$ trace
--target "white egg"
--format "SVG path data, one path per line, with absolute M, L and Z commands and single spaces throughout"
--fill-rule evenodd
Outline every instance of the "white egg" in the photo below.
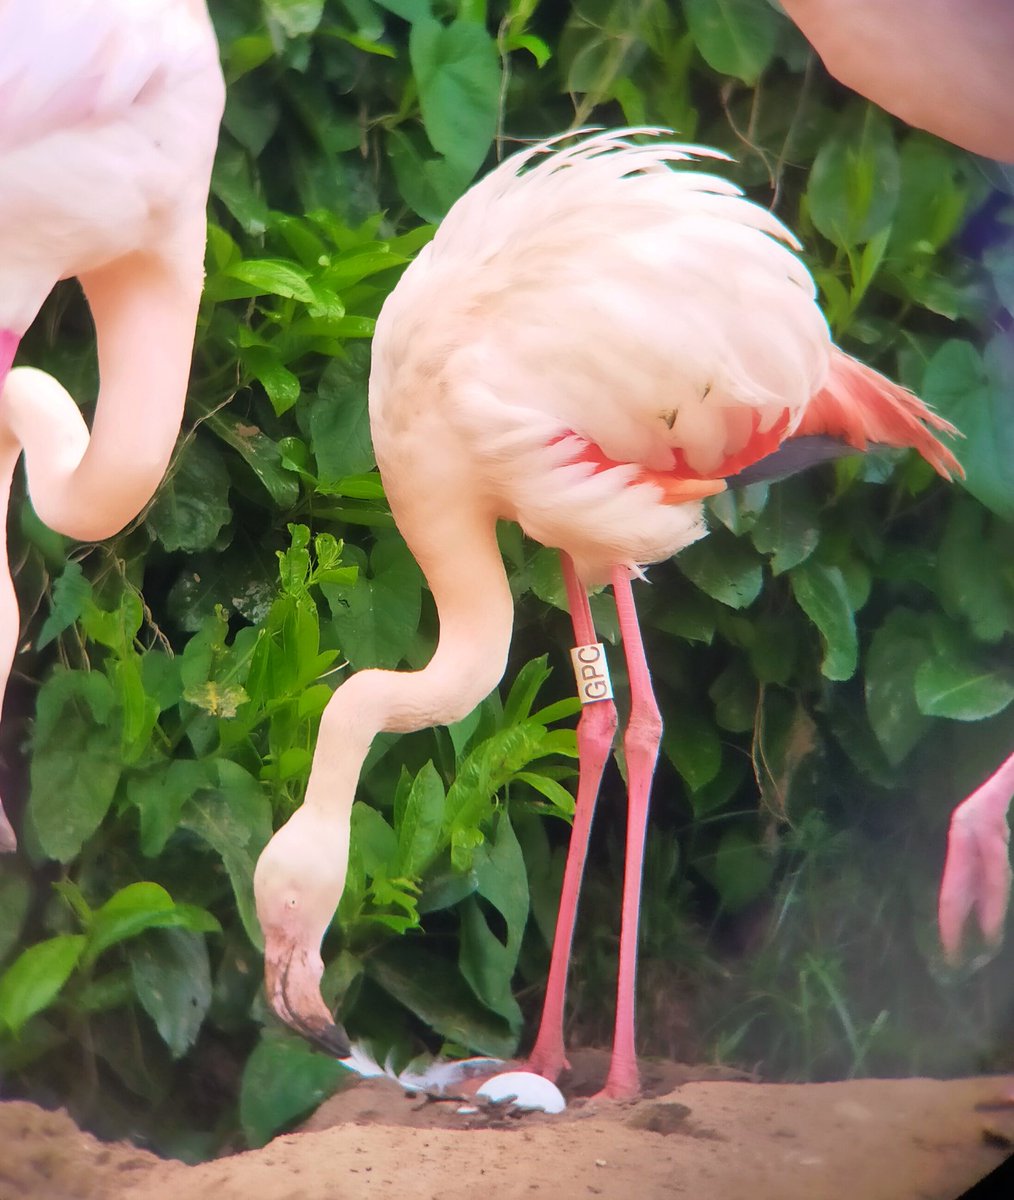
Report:
M 511 1071 L 494 1076 L 481 1085 L 476 1095 L 493 1102 L 503 1102 L 512 1098 L 515 1106 L 521 1109 L 557 1113 L 565 1111 L 566 1103 L 562 1094 L 555 1084 L 535 1073 L 524 1071 Z

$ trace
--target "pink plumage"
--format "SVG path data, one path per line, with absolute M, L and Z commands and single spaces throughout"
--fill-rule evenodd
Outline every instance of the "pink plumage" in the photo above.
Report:
M 224 95 L 217 46 L 203 0 L 2 0 L 0 15 L 0 394 L 0 523 L 5 524 L 7 495 L 16 460 L 24 449 L 31 498 L 40 517 L 59 531 L 85 540 L 110 536 L 138 514 L 161 480 L 180 426 L 203 274 L 206 201 Z M 92 435 L 72 399 L 55 379 L 30 367 L 12 367 L 17 345 L 56 282 L 71 275 L 80 278 L 95 321 L 101 385 Z M 4 689 L 17 641 L 19 615 L 8 575 L 0 585 L 0 696 Z M 13 849 L 14 835 L 0 807 L 0 849 Z
M 951 429 L 908 393 L 835 349 L 794 238 L 770 212 L 746 200 L 728 180 L 683 165 L 719 153 L 654 138 L 641 146 L 630 140 L 644 129 L 545 143 L 509 158 L 454 205 L 431 244 L 405 272 L 377 320 L 369 394 L 373 441 L 394 518 L 430 583 L 440 620 L 439 644 L 429 665 L 417 672 L 362 671 L 339 688 L 325 711 L 305 803 L 274 837 L 258 863 L 254 887 L 266 942 L 267 994 L 281 1017 L 323 1046 L 340 1052 L 347 1042 L 319 997 L 320 944 L 344 887 L 351 806 L 360 769 L 375 733 L 451 722 L 470 712 L 504 674 L 514 607 L 494 535 L 497 518 L 516 519 L 532 537 L 561 551 L 577 646 L 596 642 L 584 583 L 612 582 L 631 687 L 630 721 L 624 734 L 629 806 L 615 1041 L 606 1095 L 632 1096 L 639 1088 L 634 1049 L 636 934 L 648 796 L 662 731 L 630 592 L 631 577 L 704 535 L 701 497 L 725 489 L 725 478 L 804 429 L 832 432 L 862 448 L 869 439 L 916 446 L 944 473 L 958 466 L 933 432 Z M 591 815 L 618 718 L 611 699 L 586 704 L 578 728 L 580 771 L 576 811 L 541 1031 L 530 1059 L 532 1068 L 554 1079 L 566 1063 L 562 1030 L 566 968 Z

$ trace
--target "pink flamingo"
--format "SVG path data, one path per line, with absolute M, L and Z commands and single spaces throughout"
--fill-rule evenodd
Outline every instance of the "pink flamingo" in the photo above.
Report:
M 0 468 L 2 551 L 5 561 L 7 500 L 16 460 L 24 450 L 30 495 L 41 520 L 68 536 L 90 541 L 112 535 L 138 515 L 164 474 L 182 419 L 203 271 L 207 193 L 225 95 L 215 37 L 202 0 L 6 0 L 0 6 L 0 240 Z M 71 395 L 50 375 L 28 367 L 11 368 L 20 341 L 58 279 L 79 277 L 95 322 L 101 384 L 91 436 Z M 4 693 L 17 644 L 19 621 L 15 594 L 8 569 L 0 586 L 0 701 Z M 13 850 L 15 835 L 0 805 L 0 849 Z
M 832 75 L 907 122 L 987 157 L 1014 163 L 1014 124 L 1011 120 L 1011 90 L 1006 67 L 1014 56 L 1014 9 L 1007 0 L 783 0 L 784 8 L 816 48 Z M 945 956 L 953 962 L 959 960 L 965 927 L 973 914 L 985 941 L 995 946 L 1002 938 L 1012 881 L 1009 853 L 1010 830 L 1007 815 L 1014 792 L 1014 753 L 952 813 L 945 866 L 938 899 L 938 925 Z M 1014 1105 L 1014 1088 L 1004 1100 Z
M 829 72 L 838 80 L 909 123 L 983 156 L 1014 162 L 1014 135 L 1008 67 L 1014 56 L 1014 10 L 1008 0 L 783 0 L 783 7 L 818 52 Z
M 1009 852 L 1010 831 L 1007 815 L 1014 793 L 1014 757 L 1013 753 L 983 784 L 954 810 L 950 824 L 946 859 L 938 900 L 938 925 L 945 954 L 952 962 L 959 959 L 965 927 L 973 914 L 985 940 L 995 947 L 1002 939 L 1012 880 Z
M 630 590 L 640 564 L 663 560 L 705 533 L 700 499 L 725 489 L 725 480 L 799 435 L 833 434 L 862 449 L 869 441 L 916 447 L 944 476 L 960 468 L 930 430 L 952 431 L 918 399 L 834 347 L 791 233 L 719 176 L 669 168 L 672 163 L 720 153 L 658 141 L 635 146 L 626 132 L 594 135 L 567 147 L 540 144 L 504 162 L 453 207 L 433 241 L 410 266 L 384 306 L 374 337 L 370 408 L 374 445 L 393 514 L 429 582 L 440 616 L 439 642 L 429 665 L 417 672 L 362 671 L 338 689 L 324 713 L 306 800 L 264 850 L 255 873 L 256 906 L 265 936 L 266 993 L 281 1018 L 335 1054 L 347 1053 L 348 1041 L 320 998 L 320 944 L 344 888 L 352 801 L 363 760 L 377 732 L 413 730 L 460 719 L 496 686 L 505 672 L 514 608 L 494 533 L 497 518 L 513 519 L 542 544 L 560 549 L 578 648 L 596 643 L 585 584 L 609 581 L 614 589 L 630 682 L 631 716 L 624 735 L 629 805 L 614 1048 L 604 1094 L 613 1098 L 637 1094 L 634 991 L 640 886 L 649 794 L 662 729 Z M 610 699 L 585 704 L 578 727 L 579 785 L 543 1017 L 529 1066 L 552 1080 L 564 1069 L 563 1009 L 567 965 L 592 813 L 618 717 Z

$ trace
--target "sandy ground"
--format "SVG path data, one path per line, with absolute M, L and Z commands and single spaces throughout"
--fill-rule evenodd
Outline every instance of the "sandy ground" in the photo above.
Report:
M 876 1080 L 801 1085 L 767 1084 L 719 1079 L 689 1081 L 665 1091 L 681 1071 L 670 1064 L 654 1078 L 655 1095 L 630 1104 L 573 1103 L 563 1116 L 459 1116 L 453 1104 L 420 1103 L 387 1081 L 363 1081 L 327 1101 L 300 1132 L 281 1136 L 264 1148 L 194 1167 L 161 1160 L 126 1144 L 105 1145 L 77 1129 L 67 1116 L 20 1102 L 0 1104 L 0 1200 L 357 1200 L 414 1197 L 432 1200 L 473 1200 L 487 1193 L 502 1198 L 657 1200 L 683 1195 L 704 1200 L 830 1200 L 847 1195 L 870 1200 L 952 1200 L 1000 1165 L 1014 1150 L 1014 1108 L 987 1107 L 1002 1091 L 996 1078 Z

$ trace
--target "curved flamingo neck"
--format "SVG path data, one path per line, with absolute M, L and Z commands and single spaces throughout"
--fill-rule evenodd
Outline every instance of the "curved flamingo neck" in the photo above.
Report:
M 448 504 L 442 512 L 398 514 L 398 523 L 432 590 L 439 618 L 439 640 L 431 661 L 419 671 L 364 670 L 353 676 L 336 691 L 323 715 L 305 802 L 348 818 L 361 769 L 375 736 L 381 732 L 408 732 L 453 722 L 468 714 L 499 682 L 505 670 L 513 623 L 513 603 L 496 540 L 494 521 L 473 511 L 460 509 Z

